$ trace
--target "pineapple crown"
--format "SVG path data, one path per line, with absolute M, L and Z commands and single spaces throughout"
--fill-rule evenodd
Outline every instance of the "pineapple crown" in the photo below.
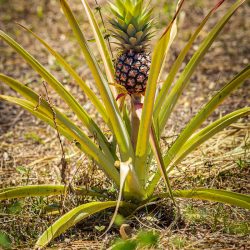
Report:
M 146 5 L 144 0 L 115 0 L 115 3 L 110 3 L 110 8 L 114 16 L 115 17 L 109 20 L 112 26 L 111 35 L 119 41 L 117 43 L 123 51 L 133 50 L 138 52 L 145 51 L 152 36 L 152 25 L 153 19 L 151 18 L 152 8 L 149 8 L 149 1 Z

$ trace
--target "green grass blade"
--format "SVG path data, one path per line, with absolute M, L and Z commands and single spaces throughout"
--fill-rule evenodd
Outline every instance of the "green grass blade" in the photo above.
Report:
M 20 24 L 19 23 L 20 26 L 30 33 L 47 49 L 49 53 L 51 53 L 62 67 L 68 72 L 70 76 L 74 78 L 83 91 L 89 98 L 92 102 L 96 108 L 97 110 L 103 118 L 106 123 L 108 119 L 108 118 L 104 107 L 96 95 L 82 79 L 78 74 L 65 60 L 61 55 L 57 52 L 47 43 L 39 36 L 32 31 L 26 27 Z
M 183 158 L 200 145 L 222 130 L 242 117 L 250 114 L 250 107 L 246 107 L 235 111 L 221 118 L 207 126 L 190 138 L 181 148 L 173 160 L 173 162 L 169 168 L 168 168 L 167 172 L 170 172 Z
M 133 150 L 127 130 L 125 125 L 121 117 L 118 106 L 111 92 L 110 87 L 108 83 L 104 78 L 102 73 L 96 60 L 92 54 L 85 38 L 69 6 L 65 0 L 61 0 L 61 5 L 65 15 L 73 31 L 78 43 L 82 50 L 86 61 L 91 71 L 96 83 L 104 104 L 106 108 L 106 111 L 109 116 L 110 121 L 112 130 L 116 137 L 120 150 L 121 156 L 123 161 L 127 161 L 131 155 L 133 158 Z
M 113 83 L 114 83 L 114 69 L 113 64 L 108 48 L 101 31 L 96 20 L 94 15 L 88 4 L 87 0 L 82 0 L 82 3 L 87 14 L 88 19 L 93 31 L 97 45 L 98 48 L 101 55 L 102 60 L 104 64 L 105 70 L 107 76 L 108 82 Z
M 144 171 L 143 169 L 145 164 L 149 142 L 149 135 L 152 121 L 152 117 L 156 90 L 158 79 L 163 63 L 165 59 L 165 56 L 169 48 L 171 41 L 173 40 L 171 36 L 175 32 L 172 32 L 172 27 L 176 28 L 175 24 L 177 16 L 184 1 L 182 1 L 173 19 L 167 28 L 162 36 L 157 43 L 154 49 L 152 56 L 151 70 L 150 71 L 146 90 L 144 103 L 146 104 L 142 110 L 141 120 L 139 129 L 137 142 L 136 149 L 136 161 L 135 163 L 136 167 L 136 171 L 138 174 L 140 180 L 143 180 L 143 175 Z
M 40 74 L 46 82 L 52 86 L 55 90 L 65 101 L 68 105 L 75 113 L 78 117 L 89 130 L 93 135 L 95 135 L 100 143 L 104 143 L 108 145 L 108 143 L 105 137 L 99 128 L 96 124 L 82 107 L 76 100 L 64 87 L 54 76 L 50 73 L 32 56 L 17 43 L 10 37 L 6 34 L 4 32 L 0 31 L 0 38 L 1 38 L 11 46 L 19 54 L 24 58 L 26 62 L 30 64 L 32 68 Z
M 63 185 L 29 185 L 27 186 L 23 186 L 4 189 L 0 189 L 0 200 L 3 200 L 17 198 L 33 197 L 40 196 L 45 196 L 60 195 L 64 194 L 65 190 L 65 186 Z
M 48 228 L 40 237 L 36 243 L 35 249 L 46 247 L 45 246 L 55 238 L 66 231 L 69 228 L 73 226 L 82 220 L 88 217 L 93 214 L 97 213 L 106 209 L 109 208 L 115 207 L 117 202 L 115 201 L 109 201 L 105 202 L 93 202 L 81 205 L 71 210 L 65 214 L 61 217 Z M 127 203 L 121 202 L 120 206 L 129 206 L 129 204 Z
M 36 93 L 29 88 L 14 79 L 3 74 L 0 74 L 0 79 L 13 89 L 29 100 L 35 105 L 39 104 L 39 99 L 42 104 L 41 107 L 46 107 L 47 114 L 51 116 L 51 108 L 50 108 L 48 103 L 40 98 L 39 97 Z M 99 143 L 102 149 L 107 156 L 107 157 L 112 159 L 113 157 L 109 147 L 109 143 L 105 137 L 101 132 L 98 134 L 94 133 L 101 130 L 97 129 L 96 130 L 96 126 L 91 127 L 91 123 L 90 121 L 89 127 L 93 134 L 97 136 L 97 140 Z M 83 131 L 81 130 L 72 122 L 65 116 L 61 114 L 62 113 L 57 110 L 56 109 L 57 117 L 63 124 L 65 129 L 67 130 L 67 128 L 68 128 L 82 136 L 83 135 Z
M 248 195 L 238 193 L 224 190 L 213 189 L 201 188 L 196 188 L 198 189 L 186 190 L 177 190 L 173 191 L 174 196 L 180 198 L 188 198 L 201 200 L 205 200 L 223 203 L 232 205 L 250 210 L 250 196 Z M 166 194 L 161 194 L 154 196 L 153 200 L 154 199 L 158 198 L 169 197 L 169 193 L 164 193 Z
M 225 0 L 221 0 L 207 15 L 202 21 L 186 45 L 178 56 L 176 60 L 172 66 L 168 75 L 162 86 L 161 90 L 158 95 L 156 99 L 154 111 L 154 117 L 158 117 L 160 111 L 165 99 L 177 73 L 181 66 L 185 58 L 194 42 L 209 19 L 215 12 Z
M 93 159 L 97 164 L 105 173 L 105 174 L 119 186 L 119 175 L 117 171 L 114 166 L 114 160 L 107 157 L 86 135 L 82 134 L 80 135 L 76 132 L 68 129 L 64 127 L 62 123 L 56 117 L 57 127 L 60 134 L 61 134 L 71 141 L 76 141 L 76 145 L 86 154 L 87 154 L 89 158 Z M 31 113 L 38 118 L 48 123 L 51 127 L 55 128 L 52 111 L 51 114 L 47 112 L 45 107 L 41 104 L 38 109 L 32 102 L 18 98 L 7 96 L 0 95 L 0 99 L 2 99 L 18 105 L 25 109 Z
M 216 38 L 229 19 L 245 0 L 238 0 L 233 4 L 227 12 L 215 26 L 201 44 L 199 48 L 195 53 L 188 63 L 178 79 L 170 93 L 165 100 L 158 117 L 155 118 L 159 120 L 160 131 L 162 131 L 167 121 L 181 94 L 183 90 L 187 85 L 194 71 Z

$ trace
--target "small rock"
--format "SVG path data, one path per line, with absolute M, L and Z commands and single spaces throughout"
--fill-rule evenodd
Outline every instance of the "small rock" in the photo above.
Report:
M 69 243 L 71 240 L 69 238 L 65 238 L 64 242 Z
M 244 58 L 243 61 L 244 64 L 248 64 L 249 62 L 248 58 Z
M 4 161 L 5 161 L 9 160 L 9 156 L 7 152 L 5 152 L 4 151 L 3 156 Z

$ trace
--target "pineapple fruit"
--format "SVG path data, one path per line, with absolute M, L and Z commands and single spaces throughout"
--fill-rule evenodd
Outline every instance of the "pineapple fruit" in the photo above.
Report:
M 120 53 L 116 60 L 115 67 L 115 78 L 116 82 L 126 88 L 129 95 L 138 94 L 144 94 L 146 87 L 151 62 L 149 54 L 147 51 L 148 43 L 152 36 L 152 21 L 151 14 L 152 10 L 146 5 L 144 0 L 115 0 L 114 4 L 110 3 L 110 8 L 115 18 L 110 19 L 110 23 L 112 27 L 111 34 L 117 40 L 116 44 L 120 47 Z

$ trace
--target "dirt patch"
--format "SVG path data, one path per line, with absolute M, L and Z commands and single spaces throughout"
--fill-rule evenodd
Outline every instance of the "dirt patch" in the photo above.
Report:
M 55 131 L 18 107 L 0 101 L 0 187 L 44 183 L 61 183 L 60 169 L 61 151 Z M 74 40 L 57 1 L 21 1 L 14 0 L 10 1 L 0 1 L 0 27 L 19 42 L 51 71 L 76 97 L 96 121 L 103 124 L 93 107 L 75 84 L 66 73 L 61 71 L 58 65 L 34 39 L 15 24 L 15 22 L 21 23 L 33 29 L 58 51 L 64 55 L 67 60 L 90 85 L 98 96 L 98 91 L 94 85 L 89 71 Z M 161 143 L 167 148 L 173 141 L 180 130 L 208 99 L 239 71 L 250 62 L 250 34 L 249 3 L 240 8 L 223 30 L 221 34 L 201 63 L 182 96 L 167 126 Z M 147 216 L 158 219 L 161 224 L 169 215 L 172 219 L 171 211 L 156 210 L 152 215 L 145 213 L 137 222 L 140 227 L 148 229 L 160 229 L 162 237 L 158 249 L 247 249 L 250 240 L 249 235 L 250 213 L 244 210 L 214 203 L 178 200 L 185 222 L 183 227 L 165 230 L 162 224 L 156 225 L 156 221 L 144 220 Z M 178 167 L 171 177 L 171 182 L 176 189 L 202 187 L 225 188 L 234 191 L 249 194 L 250 162 L 249 118 L 244 118 L 205 143 L 185 159 Z M 12 202 L 7 201 L 0 204 L 0 218 L 1 230 L 7 232 L 17 249 L 25 249 L 33 245 L 38 235 L 60 216 L 61 212 L 54 216 L 44 214 L 45 207 L 60 206 L 62 200 L 33 198 Z M 54 249 L 105 249 L 111 240 L 118 236 L 118 228 L 100 240 L 100 227 L 106 225 L 99 215 L 72 229 L 57 240 Z M 66 153 L 73 183 L 78 185 L 110 188 L 110 183 L 96 166 L 77 150 L 73 143 L 62 138 Z M 19 80 L 40 93 L 44 94 L 41 80 L 12 49 L 0 40 L 0 71 Z M 213 2 L 192 0 L 185 4 L 182 16 L 186 15 L 184 21 L 180 21 L 181 31 L 168 59 L 166 71 L 176 58 L 181 49 Z M 230 96 L 213 114 L 205 124 L 236 109 L 249 105 L 250 84 L 247 80 L 243 85 Z M 89 31 L 80 1 L 73 1 L 71 5 L 79 18 L 81 26 L 89 39 L 93 38 Z M 163 1 L 153 1 L 161 21 L 157 25 L 162 28 L 169 20 Z M 199 38 L 200 42 L 233 1 L 227 1 L 218 13 L 216 13 Z M 51 100 L 76 122 L 76 118 L 52 89 L 48 88 Z M 66 203 L 68 210 L 86 201 L 74 196 L 68 196 Z M 0 82 L 0 93 L 14 95 L 16 94 Z M 113 212 L 108 212 L 104 217 L 109 219 Z M 189 56 L 198 48 L 196 43 Z M 105 125 L 99 125 L 105 129 Z

